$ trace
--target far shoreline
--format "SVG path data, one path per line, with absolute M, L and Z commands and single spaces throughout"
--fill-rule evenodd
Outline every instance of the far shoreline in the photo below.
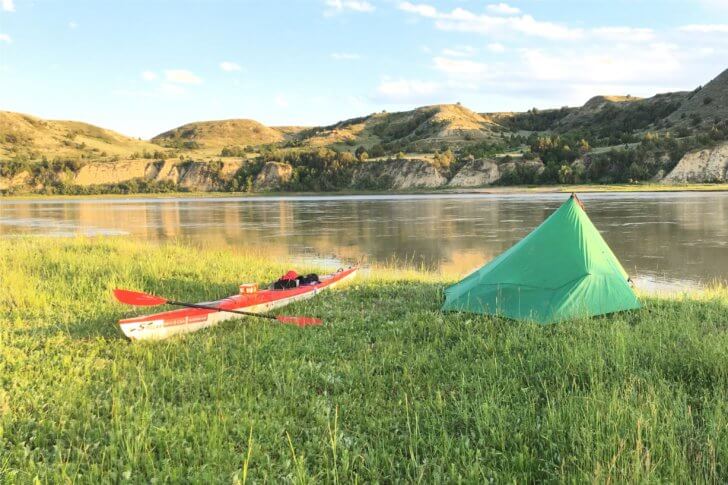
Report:
M 205 192 L 198 191 L 182 192 L 156 192 L 123 194 L 111 193 L 71 195 L 65 194 L 36 194 L 32 193 L 7 195 L 0 196 L 0 200 L 83 200 L 106 199 L 167 199 L 190 198 L 246 198 L 326 196 L 334 197 L 340 196 L 395 195 L 418 195 L 499 194 L 508 195 L 549 193 L 553 194 L 564 193 L 621 193 L 696 192 L 728 192 L 728 183 L 699 184 L 588 184 L 566 185 L 514 186 L 490 186 L 467 188 L 449 188 L 378 191 L 344 190 L 340 191 L 320 192 Z

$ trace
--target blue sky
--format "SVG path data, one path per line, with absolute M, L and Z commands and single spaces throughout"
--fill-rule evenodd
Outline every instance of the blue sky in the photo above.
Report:
M 583 0 L 511 0 L 507 2 L 472 0 L 407 1 L 389 0 L 302 0 L 298 1 L 166 0 L 0 0 L 0 109 L 23 112 L 54 119 L 78 119 L 144 138 L 189 121 L 230 118 L 252 118 L 270 125 L 303 125 L 324 124 L 381 110 L 396 111 L 421 105 L 459 101 L 477 111 L 519 110 L 581 104 L 594 94 L 629 94 L 641 97 L 664 91 L 694 89 L 728 67 L 728 0 L 614 0 L 607 2 Z

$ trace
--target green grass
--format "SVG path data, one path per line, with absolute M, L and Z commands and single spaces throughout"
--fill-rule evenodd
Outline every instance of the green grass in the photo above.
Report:
M 25 199 L 100 199 L 171 198 L 187 197 L 204 198 L 247 197 L 312 196 L 321 195 L 325 196 L 340 195 L 371 195 L 390 194 L 388 195 L 459 193 L 467 194 L 476 193 L 516 194 L 525 193 L 566 193 L 575 192 L 579 193 L 602 192 L 723 192 L 728 191 L 728 183 L 716 183 L 664 184 L 647 182 L 630 184 L 587 184 L 565 185 L 515 186 L 487 186 L 472 188 L 455 188 L 392 190 L 383 191 L 371 190 L 348 190 L 325 192 L 169 192 L 159 192 L 124 194 L 63 195 L 59 194 L 49 195 L 31 193 L 27 194 L 0 195 L 0 200 Z
M 327 321 L 325 327 L 302 329 L 252 320 L 228 322 L 216 328 L 161 342 L 131 344 L 122 339 L 113 322 L 135 311 L 113 302 L 109 290 L 120 285 L 193 301 L 230 295 L 241 281 L 270 281 L 288 266 L 266 262 L 262 256 L 198 250 L 176 245 L 153 246 L 120 239 L 0 239 L 0 483 L 40 483 L 158 482 L 412 482 L 557 481 L 580 482 L 722 482 L 728 475 L 728 291 L 723 287 L 702 296 L 661 300 L 645 298 L 643 310 L 543 327 L 482 316 L 439 314 L 443 281 L 435 275 L 384 269 L 284 312 L 320 316 Z

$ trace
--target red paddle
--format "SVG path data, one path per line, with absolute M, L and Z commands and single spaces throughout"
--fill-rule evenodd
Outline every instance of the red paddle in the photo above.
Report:
M 282 323 L 289 324 L 294 324 L 299 326 L 320 325 L 324 322 L 320 319 L 312 317 L 290 316 L 278 316 L 270 314 L 248 312 L 221 308 L 209 305 L 195 304 L 174 301 L 157 296 L 144 293 L 120 289 L 114 289 L 113 292 L 115 297 L 119 302 L 135 306 L 155 306 L 165 304 L 184 307 L 205 309 L 217 311 L 276 320 Z

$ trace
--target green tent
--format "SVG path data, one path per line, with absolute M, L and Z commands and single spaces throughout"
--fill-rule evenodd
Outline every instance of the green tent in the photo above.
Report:
M 576 317 L 597 315 L 638 308 L 640 305 L 633 291 L 627 274 L 587 215 L 577 197 L 572 194 L 571 198 L 527 236 L 490 262 L 447 289 L 443 311 L 461 311 L 505 316 L 514 319 L 549 323 Z

